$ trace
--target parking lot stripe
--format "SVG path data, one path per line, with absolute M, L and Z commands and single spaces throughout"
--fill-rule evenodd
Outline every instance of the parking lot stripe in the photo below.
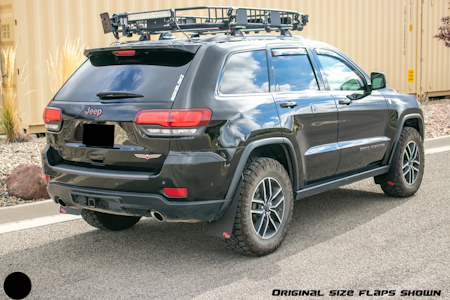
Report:
M 81 219 L 81 216 L 76 215 L 72 215 L 58 214 L 60 215 L 55 215 L 26 220 L 15 222 L 8 223 L 0 225 L 0 234 L 10 232 L 21 230 L 38 227 L 57 223 L 69 221 L 74 220 Z

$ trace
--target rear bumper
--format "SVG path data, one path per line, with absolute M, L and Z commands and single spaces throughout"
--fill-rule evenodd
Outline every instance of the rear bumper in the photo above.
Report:
M 126 168 L 118 165 L 111 165 L 107 167 L 73 163 L 68 165 L 53 147 L 49 146 L 43 152 L 42 160 L 44 173 L 50 176 L 50 183 L 55 183 L 73 186 L 83 189 L 95 189 L 121 193 L 156 194 L 170 201 L 184 201 L 188 202 L 207 201 L 214 199 L 225 199 L 227 191 L 235 170 L 230 165 L 230 161 L 215 152 L 169 152 L 160 171 L 153 173 L 147 170 L 143 161 L 140 170 Z M 165 188 L 188 188 L 188 195 L 183 199 L 167 198 L 163 190 Z M 99 149 L 90 149 L 94 154 Z M 120 155 L 119 151 L 116 155 Z
M 47 188 L 50 196 L 57 203 L 61 200 L 68 206 L 72 208 L 84 209 L 88 209 L 106 213 L 134 216 L 150 216 L 152 211 L 157 211 L 165 217 L 167 221 L 178 222 L 213 221 L 219 216 L 218 213 L 225 204 L 226 200 L 190 201 L 181 202 L 169 201 L 162 196 L 157 194 L 151 194 L 111 191 L 87 188 L 81 188 L 73 186 L 56 183 L 50 183 Z

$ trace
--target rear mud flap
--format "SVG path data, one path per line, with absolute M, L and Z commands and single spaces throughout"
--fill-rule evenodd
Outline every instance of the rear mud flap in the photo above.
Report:
M 213 236 L 224 238 L 230 238 L 233 228 L 238 202 L 240 197 L 240 193 L 243 183 L 242 178 L 235 193 L 231 203 L 228 209 L 219 220 L 206 223 L 206 234 Z

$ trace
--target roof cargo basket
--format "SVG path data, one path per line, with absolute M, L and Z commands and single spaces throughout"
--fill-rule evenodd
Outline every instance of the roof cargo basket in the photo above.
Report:
M 104 13 L 100 15 L 105 35 L 111 31 L 118 40 L 121 32 L 123 36 L 130 37 L 134 34 L 149 36 L 151 34 L 161 34 L 167 32 L 191 32 L 193 37 L 208 34 L 212 34 L 223 33 L 235 36 L 242 36 L 244 32 L 275 31 L 280 31 L 281 35 L 291 36 L 289 30 L 296 30 L 301 31 L 308 21 L 308 15 L 293 11 L 285 10 L 239 7 L 207 6 L 194 7 L 149 11 L 133 13 L 121 13 L 115 14 L 110 18 L 108 13 Z M 183 15 L 185 11 L 193 12 L 200 15 Z

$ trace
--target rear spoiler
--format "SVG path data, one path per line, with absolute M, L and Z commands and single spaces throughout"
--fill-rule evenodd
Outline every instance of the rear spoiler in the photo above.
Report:
M 145 45 L 134 42 L 130 43 L 120 43 L 113 46 L 108 47 L 94 48 L 84 50 L 84 55 L 88 57 L 92 54 L 97 52 L 110 51 L 130 49 L 138 50 L 145 49 L 174 49 L 182 51 L 185 51 L 190 53 L 195 54 L 202 44 L 177 44 L 167 45 L 166 41 L 163 46 L 162 43 L 158 46 L 158 42 L 153 42 L 156 43 L 151 45 L 147 44 Z

